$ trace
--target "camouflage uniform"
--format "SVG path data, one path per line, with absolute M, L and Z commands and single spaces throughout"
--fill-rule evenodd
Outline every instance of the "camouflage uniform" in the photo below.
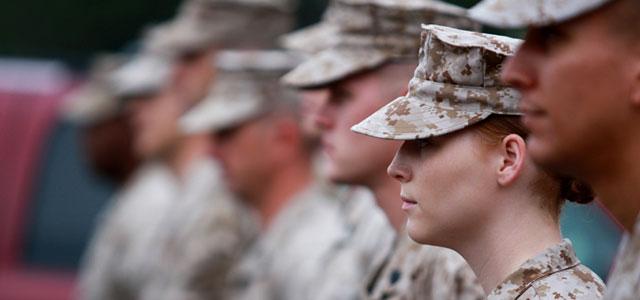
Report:
M 420 245 L 410 240 L 406 233 L 402 233 L 398 238 L 395 245 L 389 252 L 385 260 L 371 276 L 365 285 L 364 299 L 457 299 L 476 300 L 485 298 L 484 292 L 478 282 L 475 275 L 461 256 L 453 251 L 442 248 Z
M 605 299 L 636 299 L 640 293 L 640 218 L 636 223 L 633 232 L 624 236 L 618 254 L 608 281 L 608 288 L 605 294 Z
M 374 70 L 388 63 L 396 63 L 400 61 L 415 61 L 419 44 L 420 22 L 444 24 L 471 29 L 478 29 L 477 24 L 469 20 L 464 9 L 435 1 L 423 1 L 337 0 L 332 2 L 323 22 L 305 30 L 287 36 L 284 40 L 284 44 L 291 48 L 311 55 L 306 61 L 284 77 L 282 82 L 297 88 L 323 87 L 344 79 L 351 75 L 361 72 Z M 403 234 L 395 244 L 387 246 L 373 265 L 375 275 L 370 275 L 364 297 L 378 299 L 392 297 L 400 299 L 478 299 L 484 296 L 481 288 L 475 281 L 475 276 L 460 256 L 447 249 L 412 245 Z
M 156 273 L 159 267 L 153 260 L 158 242 L 158 237 L 154 230 L 161 224 L 163 215 L 170 209 L 178 191 L 178 182 L 168 169 L 161 164 L 149 163 L 141 168 L 134 176 L 132 181 L 125 188 L 113 201 L 108 209 L 104 213 L 102 221 L 88 251 L 80 274 L 79 293 L 79 298 L 92 300 L 107 299 L 139 299 L 142 289 L 149 283 L 150 275 Z
M 170 210 L 164 215 L 162 225 L 156 230 L 159 236 L 158 259 L 161 269 L 152 277 L 152 282 L 146 286 L 140 299 L 221 299 L 226 290 L 226 276 L 230 269 L 252 243 L 258 232 L 257 220 L 251 211 L 233 198 L 222 184 L 218 164 L 210 159 L 200 159 L 194 163 L 184 182 L 179 199 L 175 199 Z
M 423 46 L 420 50 L 420 61 L 409 87 L 408 94 L 395 100 L 352 128 L 356 132 L 380 138 L 400 140 L 414 140 L 443 135 L 457 131 L 485 119 L 493 114 L 510 115 L 519 115 L 517 108 L 520 96 L 514 89 L 500 82 L 500 72 L 505 59 L 513 54 L 520 43 L 519 40 L 498 36 L 465 31 L 434 25 L 427 25 L 422 35 Z M 491 293 L 488 299 L 601 299 L 604 286 L 598 276 L 579 262 L 569 240 L 547 250 L 540 255 L 526 262 Z
M 359 292 L 358 285 L 370 270 L 371 263 L 379 250 L 389 244 L 393 238 L 393 231 L 380 210 L 375 206 L 371 195 L 361 190 L 336 186 L 316 179 L 316 184 L 289 201 L 287 207 L 282 210 L 236 269 L 229 280 L 233 290 L 227 297 L 233 299 L 355 299 Z M 279 77 L 296 65 L 299 60 L 290 54 L 280 51 L 222 51 L 217 58 L 218 76 L 207 99 L 190 111 L 180 122 L 184 131 L 192 133 L 209 132 L 242 123 L 269 111 L 277 101 L 299 101 L 294 91 L 280 87 Z
M 534 26 L 543 26 L 561 23 L 597 10 L 613 0 L 579 0 L 557 1 L 530 1 L 526 0 L 518 1 L 484 0 L 471 10 L 470 15 L 480 22 L 502 28 L 512 28 Z M 639 227 L 637 223 L 634 232 L 624 238 L 608 282 L 608 287 L 604 299 L 637 299 L 640 292 L 640 248 Z
M 564 240 L 563 242 L 546 250 L 537 256 L 527 261 L 495 288 L 488 296 L 488 300 L 513 299 L 602 299 L 605 286 L 601 279 L 589 269 L 580 263 L 569 240 Z

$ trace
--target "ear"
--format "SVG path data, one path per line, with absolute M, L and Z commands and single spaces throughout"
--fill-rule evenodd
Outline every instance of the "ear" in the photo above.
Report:
M 526 144 L 524 140 L 521 136 L 514 134 L 510 134 L 503 139 L 500 145 L 499 152 L 501 156 L 501 162 L 497 173 L 498 177 L 498 184 L 503 187 L 511 185 L 519 178 L 523 171 L 525 164 L 527 152 L 526 148 Z

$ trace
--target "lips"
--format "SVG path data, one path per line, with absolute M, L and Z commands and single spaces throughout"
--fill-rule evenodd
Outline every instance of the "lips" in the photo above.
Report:
M 406 211 L 407 210 L 409 210 L 417 206 L 417 201 L 412 200 L 404 196 L 401 196 L 402 203 L 402 209 Z

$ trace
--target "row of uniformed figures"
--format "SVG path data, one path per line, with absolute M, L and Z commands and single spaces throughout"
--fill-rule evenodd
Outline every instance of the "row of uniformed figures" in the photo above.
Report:
M 640 232 L 632 230 L 640 205 L 640 136 L 640 6 L 638 0 L 485 0 L 470 10 L 431 0 L 333 0 L 319 24 L 290 34 L 296 4 L 286 0 L 186 0 L 175 18 L 144 33 L 141 51 L 125 62 L 98 61 L 91 82 L 69 101 L 67 114 L 90 124 L 126 113 L 134 132 L 132 150 L 143 160 L 103 215 L 82 269 L 78 292 L 79 299 L 487 299 L 640 299 Z M 565 201 L 588 203 L 597 196 L 628 231 L 607 288 L 599 277 L 577 259 L 570 240 L 562 239 L 558 217 Z M 485 23 L 496 27 L 529 27 L 525 41 L 478 32 Z

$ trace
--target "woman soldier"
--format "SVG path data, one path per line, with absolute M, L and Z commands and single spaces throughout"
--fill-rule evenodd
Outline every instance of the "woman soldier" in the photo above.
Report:
M 411 238 L 420 243 L 446 247 L 456 250 L 467 260 L 491 299 L 601 299 L 604 285 L 595 273 L 580 263 L 569 240 L 563 240 L 559 228 L 559 216 L 564 199 L 585 204 L 593 199 L 588 188 L 569 179 L 546 172 L 534 165 L 528 156 L 526 145 L 527 132 L 521 124 L 517 108 L 520 97 L 516 91 L 500 82 L 500 73 L 504 60 L 513 54 L 520 40 L 497 36 L 463 31 L 441 26 L 424 26 L 420 60 L 406 96 L 397 99 L 351 129 L 356 132 L 379 138 L 405 141 L 388 170 L 389 174 L 400 182 L 403 209 L 408 216 L 407 230 Z

